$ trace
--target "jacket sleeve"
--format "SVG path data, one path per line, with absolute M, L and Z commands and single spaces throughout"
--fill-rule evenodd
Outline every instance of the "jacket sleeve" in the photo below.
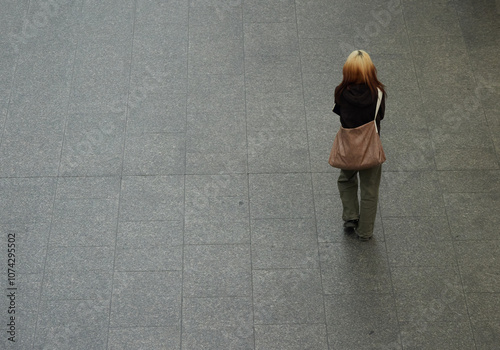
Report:
M 333 113 L 335 113 L 340 116 L 340 106 L 339 104 L 335 104 L 333 109 L 332 110 Z

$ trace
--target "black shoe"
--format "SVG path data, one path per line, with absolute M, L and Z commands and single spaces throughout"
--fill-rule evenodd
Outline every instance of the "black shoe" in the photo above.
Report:
M 352 228 L 354 229 L 358 227 L 358 224 L 359 220 L 348 220 L 344 222 L 344 228 Z
M 354 233 L 358 225 L 358 220 L 349 220 L 344 222 L 344 233 L 349 235 Z
M 367 242 L 367 241 L 371 240 L 372 236 L 360 236 L 358 235 L 357 237 L 359 241 L 363 242 Z
M 373 237 L 371 236 L 363 236 L 359 235 L 359 234 L 355 228 L 354 230 L 355 232 L 359 241 L 364 242 L 370 241 L 369 240 Z

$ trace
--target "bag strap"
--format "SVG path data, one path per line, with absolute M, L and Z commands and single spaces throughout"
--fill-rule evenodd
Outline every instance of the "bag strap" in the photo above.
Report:
M 376 109 L 374 120 L 375 124 L 375 127 L 378 134 L 378 130 L 376 122 L 376 117 L 378 113 L 379 109 L 383 96 L 383 95 L 382 91 L 378 88 L 377 87 L 378 93 L 378 97 Z

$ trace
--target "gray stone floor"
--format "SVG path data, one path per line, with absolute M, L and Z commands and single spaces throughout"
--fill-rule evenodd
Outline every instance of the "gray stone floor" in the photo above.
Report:
M 371 349 L 500 349 L 500 1 L 493 0 L 143 0 L 0 0 L 0 244 L 2 349 L 215 349 L 352 350 Z M 333 88 L 340 82 L 343 61 L 353 48 L 364 48 L 371 54 L 389 94 L 382 136 L 388 159 L 384 167 L 375 239 L 362 244 L 342 233 L 335 171 L 326 162 L 339 122 L 331 112 Z M 9 299 L 7 247 L 15 235 L 14 304 Z M 15 312 L 15 344 L 7 340 L 10 305 Z

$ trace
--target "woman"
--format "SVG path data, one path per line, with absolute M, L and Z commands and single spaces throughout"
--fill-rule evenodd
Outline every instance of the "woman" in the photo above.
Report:
M 355 128 L 373 121 L 376 109 L 378 97 L 378 89 L 382 90 L 383 96 L 376 118 L 377 128 L 380 135 L 380 121 L 384 118 L 385 106 L 385 95 L 384 85 L 378 80 L 376 69 L 369 56 L 364 50 L 356 50 L 350 54 L 343 68 L 343 81 L 335 88 L 335 105 L 333 112 L 339 115 L 342 127 L 347 128 Z M 342 216 L 346 233 L 355 232 L 360 240 L 367 241 L 372 237 L 377 210 L 379 186 L 381 177 L 381 164 L 372 168 L 364 170 L 341 170 L 338 180 L 338 186 L 343 207 L 343 212 Z M 360 192 L 361 202 L 358 201 L 358 175 L 359 173 Z

